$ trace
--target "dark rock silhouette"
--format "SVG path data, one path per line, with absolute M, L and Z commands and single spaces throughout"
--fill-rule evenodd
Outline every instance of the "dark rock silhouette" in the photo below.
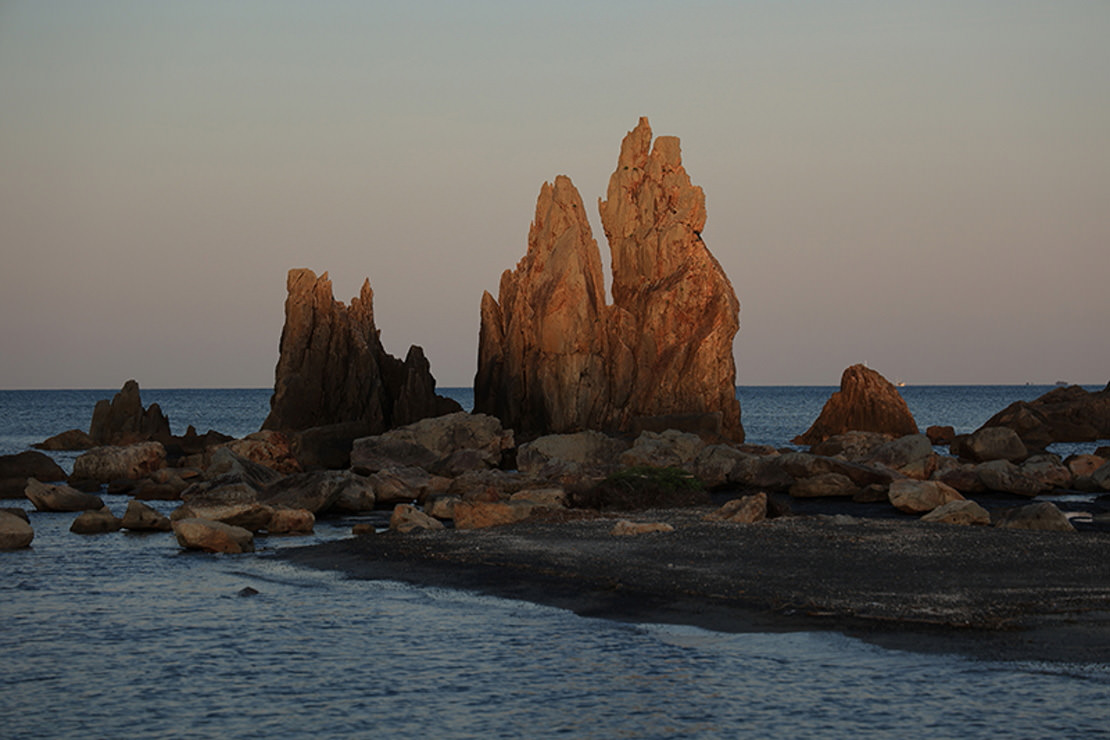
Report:
M 156 402 L 143 409 L 138 382 L 132 379 L 127 381 L 110 402 L 106 399 L 98 401 L 94 407 L 89 434 L 96 445 L 126 445 L 147 441 L 157 441 L 167 445 L 171 439 L 170 423 Z
M 460 410 L 456 402 L 434 394 L 435 383 L 420 347 L 411 348 L 404 362 L 384 352 L 373 318 L 373 294 L 368 279 L 348 306 L 334 299 L 327 272 L 318 277 L 309 269 L 293 269 L 288 272 L 285 315 L 270 411 L 262 429 L 290 431 L 351 422 L 362 422 L 368 435 L 419 419 Z
M 1040 450 L 1055 442 L 1086 442 L 1110 438 L 1110 383 L 1102 391 L 1089 392 L 1078 385 L 1056 388 L 1032 401 L 1019 401 L 1011 404 L 985 422 L 981 428 L 996 427 L 1007 427 L 1015 431 L 1027 447 Z
M 917 425 L 907 405 L 895 387 L 879 373 L 861 364 L 848 367 L 843 373 L 839 391 L 834 392 L 809 430 L 793 439 L 794 444 L 816 445 L 833 436 L 851 431 L 878 432 L 899 437 L 918 433 Z
M 569 179 L 561 175 L 541 188 L 526 255 L 514 270 L 503 273 L 497 301 L 487 292 L 482 299 L 478 367 L 475 383 L 475 411 L 495 415 L 524 438 L 591 429 L 620 433 L 652 426 L 651 419 L 681 420 L 739 442 L 743 440 L 731 343 L 739 327 L 739 303 L 725 274 L 699 237 L 706 218 L 703 191 L 692 184 L 682 165 L 678 138 L 659 137 L 652 148 L 652 133 L 646 118 L 625 137 L 606 200 L 598 202 L 612 255 L 614 304 L 606 305 L 600 256 L 578 193 Z

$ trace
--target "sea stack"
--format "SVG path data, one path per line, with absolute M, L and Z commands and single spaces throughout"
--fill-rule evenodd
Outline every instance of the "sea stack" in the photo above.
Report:
M 704 195 L 682 168 L 678 138 L 660 136 L 653 145 L 649 123 L 644 117 L 626 137 L 605 199 L 598 203 L 611 250 L 614 304 L 606 304 L 600 256 L 578 193 L 567 176 L 541 187 L 526 254 L 514 270 L 503 273 L 497 300 L 487 292 L 482 299 L 478 370 L 475 381 L 475 411 L 492 414 L 525 438 L 590 429 L 621 433 L 647 427 L 689 424 L 705 430 L 707 418 L 715 432 L 739 443 L 744 437 L 736 395 L 732 342 L 739 327 L 739 303 L 728 279 L 699 236 L 706 219 Z
M 906 403 L 895 386 L 879 373 L 862 364 L 856 364 L 845 369 L 841 379 L 840 390 L 832 394 L 809 430 L 793 439 L 794 444 L 815 445 L 835 435 L 851 431 L 879 432 L 899 437 L 918 433 L 918 427 Z
M 349 307 L 334 298 L 327 272 L 318 277 L 309 269 L 290 269 L 287 280 L 288 295 L 270 412 L 261 428 L 288 431 L 352 422 L 362 423 L 365 434 L 374 434 L 424 418 L 461 410 L 456 402 L 434 394 L 435 382 L 421 348 L 413 345 L 404 362 L 384 352 L 373 317 L 373 292 L 367 279 Z

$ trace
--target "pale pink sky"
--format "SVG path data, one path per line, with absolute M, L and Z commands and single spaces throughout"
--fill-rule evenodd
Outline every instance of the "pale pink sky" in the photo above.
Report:
M 565 2 L 537 5 L 512 2 L 61 2 L 0 3 L 0 388 L 117 387 L 133 376 L 145 387 L 268 386 L 273 382 L 288 268 L 330 272 L 338 299 L 348 301 L 369 276 L 383 343 L 395 355 L 422 344 L 441 387 L 472 384 L 481 296 L 522 256 L 539 186 L 559 174 L 569 175 L 586 200 L 605 262 L 609 257 L 594 203 L 603 194 L 623 136 L 645 114 L 656 133 L 680 136 L 687 170 L 707 194 L 706 241 L 729 275 L 743 306 L 736 348 L 739 384 L 836 384 L 844 367 L 861 361 L 908 383 L 1106 383 L 1109 378 L 1110 250 L 1110 2 L 1048 2 Z

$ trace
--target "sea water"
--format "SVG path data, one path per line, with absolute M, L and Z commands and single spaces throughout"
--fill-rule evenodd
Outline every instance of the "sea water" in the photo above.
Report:
M 171 533 L 80 536 L 67 532 L 74 515 L 31 512 L 36 537 L 31 549 L 0 553 L 0 738 L 455 737 L 934 737 L 1083 737 L 1105 733 L 1110 665 L 983 661 L 955 655 L 889 650 L 832 632 L 722 634 L 691 627 L 625 623 L 579 616 L 561 609 L 453 590 L 345 578 L 338 574 L 302 569 L 266 556 L 277 549 L 348 536 L 353 519 L 322 521 L 309 538 L 260 538 L 258 555 L 226 556 L 181 551 Z M 111 391 L 0 391 L 0 454 L 14 452 L 63 429 L 88 426 L 93 403 Z M 187 423 L 239 436 L 259 428 L 268 406 L 268 390 L 143 390 L 143 403 L 159 402 L 178 434 Z M 780 446 L 809 426 L 833 388 L 740 388 L 749 440 Z M 903 388 L 919 425 L 948 424 L 968 432 L 1013 400 L 1036 398 L 1046 387 Z M 106 504 L 120 515 L 128 499 L 105 495 Z M 468 406 L 468 390 L 446 390 Z M 151 502 L 166 513 L 174 502 Z

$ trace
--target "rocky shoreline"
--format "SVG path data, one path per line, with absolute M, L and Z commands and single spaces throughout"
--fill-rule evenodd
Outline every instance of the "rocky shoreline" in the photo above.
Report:
M 612 534 L 617 516 L 562 520 L 533 519 L 509 526 L 467 531 L 389 532 L 282 551 L 274 556 L 302 566 L 342 572 L 353 578 L 397 580 L 421 585 L 463 589 L 566 608 L 581 615 L 639 622 L 681 623 L 727 632 L 834 629 L 894 649 L 952 652 L 988 659 L 1110 663 L 1110 534 L 1045 532 L 928 524 L 904 519 L 862 519 L 846 516 L 800 516 L 747 524 L 705 520 L 708 508 L 639 511 L 636 521 L 669 523 L 673 531 L 624 538 Z

